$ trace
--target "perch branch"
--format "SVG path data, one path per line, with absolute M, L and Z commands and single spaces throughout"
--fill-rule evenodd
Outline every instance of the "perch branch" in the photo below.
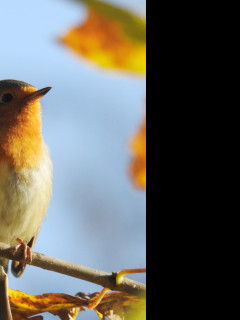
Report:
M 116 273 L 111 274 L 103 271 L 98 270 L 74 263 L 62 260 L 39 253 L 33 252 L 32 255 L 32 261 L 31 265 L 37 267 L 51 271 L 57 272 L 66 275 L 87 281 L 97 284 L 115 291 L 120 291 L 134 295 L 146 294 L 146 286 L 143 284 L 124 277 L 120 285 L 116 285 Z M 14 247 L 5 244 L 0 242 L 0 256 L 11 260 L 15 260 L 19 261 L 21 258 L 21 252 L 18 251 L 17 253 L 13 254 Z

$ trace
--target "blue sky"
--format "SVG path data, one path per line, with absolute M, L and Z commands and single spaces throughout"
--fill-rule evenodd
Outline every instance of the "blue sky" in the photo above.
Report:
M 53 194 L 47 218 L 44 222 L 35 247 L 35 251 L 109 272 L 130 268 L 144 267 L 146 263 L 146 193 L 134 188 L 129 178 L 127 171 L 130 158 L 129 139 L 135 132 L 143 120 L 146 91 L 145 78 L 104 70 L 85 63 L 58 42 L 58 38 L 69 29 L 85 19 L 87 9 L 75 1 L 57 0 L 10 0 L 1 2 L 0 39 L 0 79 L 15 79 L 25 81 L 39 88 L 50 86 L 54 87 L 42 100 L 43 135 L 50 148 L 54 167 Z M 10 275 L 10 287 L 32 294 L 39 294 L 47 292 L 61 292 L 75 294 L 80 291 L 91 292 L 100 291 L 101 287 L 90 283 L 32 267 L 28 268 L 19 280 Z M 138 13 L 145 14 L 146 4 L 143 0 L 113 0 L 108 2 L 119 4 Z M 80 317 L 88 320 L 99 319 L 93 312 L 88 312 Z M 137 275 L 130 278 L 145 282 L 145 275 Z

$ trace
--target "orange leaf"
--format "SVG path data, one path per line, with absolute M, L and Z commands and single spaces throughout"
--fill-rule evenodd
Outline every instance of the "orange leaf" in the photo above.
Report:
M 141 74 L 145 74 L 146 70 L 146 43 L 143 31 L 145 27 L 139 29 L 138 31 L 139 25 L 144 24 L 141 19 L 129 13 L 128 14 L 123 10 L 106 4 L 100 1 L 84 1 L 90 6 L 87 19 L 84 24 L 76 27 L 71 30 L 59 40 L 64 44 L 68 46 L 78 54 L 100 66 L 106 68 L 110 68 L 133 72 Z M 131 25 L 127 19 L 134 21 Z M 135 27 L 137 31 L 134 35 L 134 27 Z M 140 37 L 141 30 L 143 34 Z
M 131 146 L 134 154 L 132 162 L 130 165 L 130 173 L 132 177 L 133 181 L 137 187 L 144 188 L 146 188 L 146 119 L 145 119 L 141 127 L 132 141 Z

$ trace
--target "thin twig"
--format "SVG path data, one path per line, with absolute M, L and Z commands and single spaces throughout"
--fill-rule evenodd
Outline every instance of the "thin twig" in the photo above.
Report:
M 87 281 L 97 284 L 115 291 L 120 291 L 131 294 L 136 295 L 142 295 L 146 294 L 146 286 L 143 284 L 132 280 L 127 278 L 124 278 L 120 285 L 116 285 L 116 273 L 111 274 L 103 271 L 98 270 L 74 263 L 62 260 L 39 253 L 33 252 L 32 255 L 32 261 L 31 265 L 42 268 L 47 270 L 56 272 Z M 17 253 L 13 254 L 14 247 L 10 247 L 10 246 L 0 242 L 0 256 L 11 260 L 15 260 L 19 261 L 21 258 L 21 252 L 18 251 Z

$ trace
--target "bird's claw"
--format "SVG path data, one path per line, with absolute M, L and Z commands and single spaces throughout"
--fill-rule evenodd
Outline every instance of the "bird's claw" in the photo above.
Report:
M 18 238 L 15 240 L 19 243 L 14 247 L 13 254 L 14 254 L 20 249 L 22 249 L 22 257 L 20 262 L 21 262 L 23 266 L 25 266 L 27 261 L 28 260 L 31 265 L 32 261 L 32 252 L 30 247 L 24 242 Z

